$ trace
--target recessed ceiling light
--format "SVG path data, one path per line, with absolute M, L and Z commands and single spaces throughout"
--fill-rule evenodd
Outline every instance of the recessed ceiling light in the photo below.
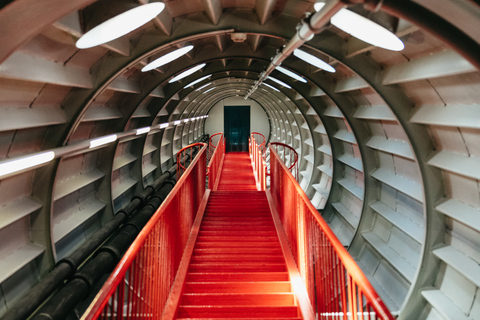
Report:
M 314 56 L 299 49 L 295 49 L 293 53 L 294 55 L 304 61 L 328 72 L 334 73 L 335 69 L 330 65 L 322 60 Z
M 183 72 L 176 76 L 170 80 L 169 79 L 169 83 L 172 83 L 182 79 L 194 73 L 202 68 L 207 64 L 203 63 L 199 65 L 198 65 Z
M 179 125 L 181 122 L 181 120 L 177 120 L 179 121 L 176 121 L 172 124 L 176 125 Z
M 143 67 L 141 71 L 144 72 L 149 71 L 164 65 L 173 61 L 177 59 L 183 55 L 187 53 L 193 49 L 193 45 L 189 45 L 171 52 L 162 56 L 151 62 L 144 67 Z
M 195 90 L 198 91 L 199 91 L 207 87 L 213 83 L 208 83 L 202 86 Z
M 142 26 L 157 16 L 164 8 L 165 4 L 161 2 L 153 2 L 143 5 L 141 5 L 118 15 L 98 25 L 80 37 L 76 43 L 77 48 L 82 49 L 94 47 L 116 39 Z
M 281 91 L 276 88 L 264 82 L 262 84 L 278 92 L 279 92 Z
M 207 76 L 202 77 L 188 84 L 183 88 L 186 88 L 192 86 L 210 77 L 211 77 L 211 75 L 207 75 Z
M 404 43 L 394 34 L 382 26 L 354 12 L 347 9 L 342 9 L 331 18 L 331 23 L 338 28 L 351 35 L 363 41 L 378 47 L 394 51 L 400 51 L 404 49 Z M 326 4 L 322 2 L 315 3 L 314 7 L 317 12 Z
M 209 89 L 202 93 L 204 94 L 216 88 L 217 87 L 213 87 Z
M 292 89 L 290 88 L 292 87 L 287 84 L 277 79 L 270 76 L 268 76 L 267 79 L 269 79 L 287 88 L 289 88 Z
M 280 66 L 277 66 L 276 69 L 277 70 L 296 80 L 300 81 L 304 83 L 307 83 L 307 80 L 295 73 Z
M 161 129 L 166 128 L 169 126 L 169 123 L 163 123 L 159 125 L 160 130 Z

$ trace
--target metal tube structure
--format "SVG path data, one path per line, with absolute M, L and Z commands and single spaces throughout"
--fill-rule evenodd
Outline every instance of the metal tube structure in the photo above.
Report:
M 244 98 L 247 99 L 251 96 L 262 83 L 273 71 L 278 66 L 288 57 L 293 53 L 293 51 L 301 46 L 307 41 L 311 40 L 314 35 L 322 30 L 324 26 L 328 24 L 332 16 L 345 6 L 345 4 L 339 0 L 333 0 L 331 1 L 327 1 L 324 7 L 318 12 L 311 15 L 308 20 L 303 20 L 302 24 L 295 35 L 273 59 L 265 71 L 261 73 L 260 78 L 255 82 L 253 86 Z

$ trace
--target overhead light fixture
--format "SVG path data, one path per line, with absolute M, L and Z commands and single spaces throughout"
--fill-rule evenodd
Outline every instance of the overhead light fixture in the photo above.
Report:
M 146 72 L 157 68 L 173 61 L 177 59 L 183 55 L 187 53 L 193 49 L 193 45 L 189 45 L 182 48 L 176 50 L 164 55 L 148 64 L 141 69 L 142 72 Z
M 113 142 L 117 140 L 117 135 L 115 134 L 107 136 L 101 138 L 95 139 L 91 141 L 90 142 L 90 147 L 88 148 L 93 148 L 107 144 Z
M 140 128 L 136 130 L 136 135 L 139 135 L 150 132 L 151 128 L 149 127 L 143 127 L 145 128 Z
M 159 125 L 159 129 L 163 129 L 168 127 L 169 125 L 169 123 L 163 123 Z
M 264 85 L 278 92 L 279 92 L 281 91 L 276 88 L 264 82 L 261 84 Z
M 332 66 L 320 59 L 313 55 L 303 51 L 299 49 L 295 49 L 293 53 L 295 56 L 304 61 L 316 67 L 324 70 L 328 72 L 334 73 L 336 71 Z
M 181 124 L 181 120 L 177 120 L 179 121 L 175 121 L 174 124 L 174 125 L 178 125 Z
M 277 70 L 281 72 L 294 79 L 304 83 L 307 83 L 307 80 L 295 73 L 280 66 L 277 66 L 276 69 Z
M 202 77 L 190 83 L 183 87 L 186 88 L 192 86 L 210 77 L 211 77 L 211 75 L 207 75 L 207 76 Z
M 161 2 L 154 2 L 142 5 L 141 5 L 120 14 L 98 25 L 90 30 L 81 37 L 80 37 L 76 43 L 76 48 L 83 49 L 94 47 L 109 42 L 129 33 L 145 24 L 157 16 L 161 12 L 163 11 L 165 4 Z
M 292 89 L 290 88 L 292 87 L 287 84 L 277 79 L 270 76 L 268 76 L 267 79 L 269 79 L 287 88 Z
M 169 83 L 172 83 L 182 79 L 190 75 L 203 68 L 203 67 L 207 64 L 203 63 L 199 65 L 198 65 L 183 72 L 173 78 L 169 80 Z
M 366 18 L 348 9 L 342 9 L 331 18 L 331 23 L 338 28 L 351 35 L 363 41 L 375 46 L 394 51 L 400 51 L 404 49 L 404 43 L 393 33 L 382 26 L 369 19 Z M 318 2 L 313 6 L 317 12 L 326 4 L 322 2 Z
M 186 123 L 190 121 L 190 119 L 184 119 L 184 123 Z
M 199 91 L 207 87 L 213 83 L 208 83 L 202 86 L 195 90 L 198 91 Z
M 209 89 L 202 93 L 204 94 L 209 92 L 216 88 L 217 87 L 213 87 Z
M 28 156 L 21 158 L 0 163 L 0 177 L 6 176 L 6 175 L 24 170 L 25 169 L 32 168 L 46 163 L 54 159 L 55 155 L 54 151 L 50 151 Z

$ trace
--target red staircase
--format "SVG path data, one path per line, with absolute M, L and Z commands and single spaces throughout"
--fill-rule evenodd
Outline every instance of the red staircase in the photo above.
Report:
M 256 190 L 252 167 L 247 153 L 230 153 L 226 155 L 218 191 L 212 191 L 200 227 L 186 276 L 177 311 L 177 319 L 197 319 L 204 318 L 227 319 L 265 319 L 302 319 L 290 281 L 286 263 L 272 217 L 265 192 Z

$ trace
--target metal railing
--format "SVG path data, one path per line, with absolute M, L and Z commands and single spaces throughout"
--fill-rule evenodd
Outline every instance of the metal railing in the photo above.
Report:
M 210 151 L 210 146 L 213 146 L 214 150 L 209 161 L 207 173 L 208 177 L 208 188 L 214 191 L 217 189 L 219 181 L 220 175 L 225 153 L 225 141 L 223 133 L 217 133 L 210 138 L 209 149 Z M 216 145 L 212 145 L 212 138 L 216 136 L 219 137 Z
M 104 319 L 159 319 L 163 311 L 166 302 L 184 251 L 194 219 L 205 191 L 206 146 L 203 146 L 177 183 L 175 187 L 140 233 L 112 273 L 81 320 Z
M 266 189 L 266 165 L 261 148 L 261 144 L 258 144 L 255 138 L 255 133 L 252 133 L 249 142 L 249 151 L 252 162 L 253 169 L 257 187 L 257 190 L 261 191 Z
M 299 177 L 298 154 L 295 149 L 288 145 L 283 143 L 277 142 L 269 142 L 269 146 L 273 148 L 280 157 L 283 163 L 292 174 L 298 182 Z M 267 170 L 267 176 L 271 175 Z
M 254 138 L 258 145 L 258 148 L 261 152 L 263 157 L 264 155 L 265 157 L 266 147 L 266 139 L 264 135 L 260 133 L 256 132 L 251 132 L 250 136 L 252 137 L 250 138 Z
M 270 176 L 271 180 L 270 191 L 284 229 L 301 276 L 307 287 L 308 294 L 314 310 L 318 315 L 318 319 L 358 320 L 395 319 L 389 311 L 364 274 L 317 211 L 274 149 L 270 147 Z
M 187 146 L 183 148 L 178 152 L 176 157 L 177 167 L 177 180 L 181 177 L 188 167 L 194 157 L 194 155 L 198 150 L 198 149 L 203 147 L 207 144 L 203 143 L 199 142 L 200 143 L 195 143 Z
M 214 152 L 215 152 L 216 149 L 221 140 L 224 138 L 223 133 L 219 132 L 221 133 L 216 133 L 211 136 L 210 137 L 208 142 L 207 159 L 207 164 L 209 164 Z

